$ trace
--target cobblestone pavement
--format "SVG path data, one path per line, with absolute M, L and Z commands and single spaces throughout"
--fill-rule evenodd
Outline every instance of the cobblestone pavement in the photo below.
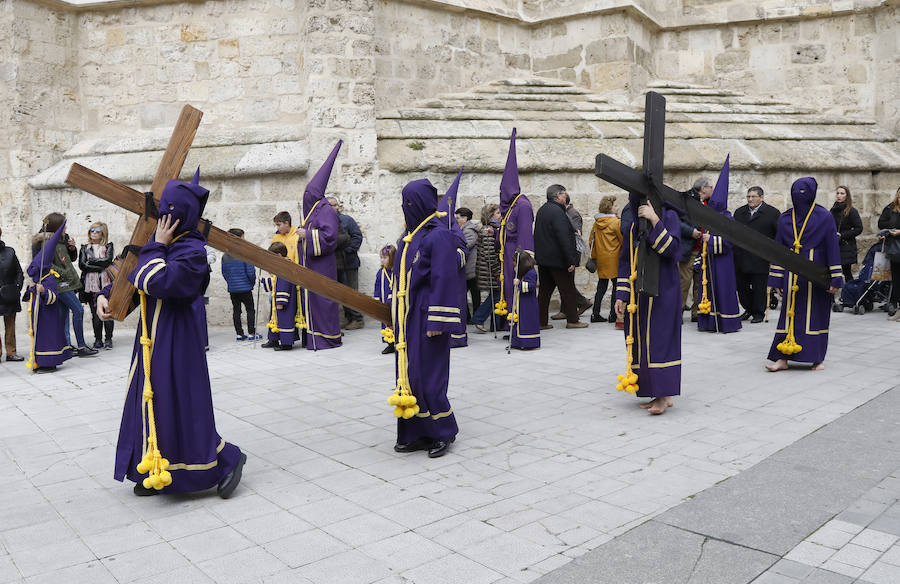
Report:
M 450 397 L 460 425 L 460 436 L 448 455 L 438 459 L 393 453 L 395 421 L 385 400 L 392 386 L 393 358 L 382 356 L 377 324 L 347 334 L 344 348 L 329 351 L 276 353 L 233 341 L 228 329 L 211 329 L 210 365 L 219 433 L 249 454 L 243 481 L 234 498 L 224 501 L 211 494 L 139 499 L 111 476 L 134 328 L 118 326 L 115 349 L 92 358 L 70 360 L 53 375 L 31 375 L 22 364 L 0 364 L 0 558 L 0 583 L 13 582 L 170 582 L 457 583 L 528 582 L 563 565 L 713 485 L 748 468 L 897 384 L 895 359 L 900 327 L 879 313 L 857 316 L 846 313 L 833 317 L 831 346 L 825 372 L 799 370 L 769 374 L 762 369 L 775 324 L 750 325 L 736 335 L 715 335 L 684 327 L 684 395 L 666 415 L 653 418 L 637 407 L 637 400 L 614 390 L 615 377 L 624 367 L 623 338 L 608 323 L 581 330 L 554 329 L 543 334 L 541 351 L 505 353 L 503 340 L 470 334 L 470 347 L 453 350 Z M 898 514 L 885 494 L 873 493 L 801 544 L 763 577 L 792 583 L 804 569 L 859 571 L 872 583 L 894 581 Z M 897 496 L 895 478 L 882 486 Z

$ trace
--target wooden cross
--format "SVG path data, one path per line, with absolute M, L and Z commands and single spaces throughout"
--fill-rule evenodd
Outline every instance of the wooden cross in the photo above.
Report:
M 686 212 L 689 221 L 723 237 L 733 244 L 805 278 L 811 282 L 826 289 L 830 287 L 831 278 L 829 268 L 813 262 L 780 245 L 773 240 L 743 225 L 731 220 L 697 200 L 668 186 L 663 183 L 665 111 L 665 97 L 655 92 L 648 92 L 646 96 L 643 153 L 643 172 L 639 172 L 604 154 L 597 154 L 595 172 L 596 176 L 629 192 L 636 193 L 647 199 L 661 217 L 662 203 L 667 203 Z M 646 252 L 646 245 L 643 240 L 638 263 L 639 289 L 653 296 L 658 288 L 658 254 Z
M 320 295 L 384 322 L 391 322 L 391 307 L 383 303 L 318 273 L 215 227 L 201 219 L 198 228 L 202 233 L 209 226 L 208 242 L 210 246 Z M 141 216 L 129 242 L 142 248 L 155 232 L 157 222 L 156 213 L 145 208 L 146 199 L 142 193 L 74 162 L 66 179 L 67 183 Z M 178 178 L 203 113 L 190 106 L 184 106 L 151 187 L 157 205 L 162 191 L 168 181 Z M 127 278 L 137 265 L 136 254 L 127 254 L 114 282 L 110 296 L 110 311 L 116 320 L 123 320 L 128 313 L 134 289 Z

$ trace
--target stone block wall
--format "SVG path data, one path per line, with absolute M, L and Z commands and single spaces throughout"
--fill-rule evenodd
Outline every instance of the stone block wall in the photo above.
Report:
M 530 76 L 532 72 L 531 31 L 524 23 L 492 17 L 489 13 L 449 11 L 423 3 L 392 0 L 377 0 L 375 8 L 376 28 L 375 45 L 376 79 L 376 103 L 379 110 L 394 108 L 440 93 L 466 89 L 479 84 L 506 77 Z

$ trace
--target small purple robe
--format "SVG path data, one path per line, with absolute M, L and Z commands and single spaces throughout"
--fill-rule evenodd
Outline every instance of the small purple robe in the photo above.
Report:
M 337 272 L 335 255 L 339 225 L 338 215 L 323 196 L 316 205 L 315 199 L 308 205 L 305 197 L 304 208 L 307 215 L 302 227 L 306 230 L 306 237 L 300 240 L 300 264 L 333 280 L 337 280 Z M 301 288 L 300 309 L 306 322 L 306 349 L 311 350 L 319 350 L 339 347 L 342 343 L 340 325 L 340 306 L 335 302 L 306 289 Z
M 784 294 L 776 332 L 767 358 L 772 361 L 783 359 L 814 364 L 822 362 L 826 356 L 833 294 L 801 277 L 796 281 L 799 288 L 796 294 L 794 332 L 795 340 L 802 348 L 801 352 L 790 355 L 782 354 L 776 347 L 787 337 L 786 314 L 788 302 L 790 272 L 786 272 L 783 267 L 772 264 L 770 268 L 768 285 L 773 288 L 782 289 Z M 799 234 L 811 205 L 815 205 L 800 239 L 802 256 L 822 265 L 829 266 L 832 287 L 841 288 L 843 283 L 838 234 L 832 215 L 827 209 L 814 203 L 817 184 L 812 178 L 797 179 L 792 187 L 791 194 L 796 216 L 792 219 L 792 209 L 782 213 L 778 221 L 776 241 L 789 249 L 793 249 L 794 235 L 794 220 Z
M 63 321 L 60 317 L 60 306 L 57 302 L 58 287 L 56 277 L 49 273 L 44 276 L 42 283 L 45 290 L 39 294 L 35 295 L 35 289 L 33 285 L 28 288 L 31 294 L 29 301 L 29 305 L 32 322 L 31 327 L 35 333 L 34 344 L 34 360 L 37 367 L 56 367 L 73 356 L 64 335 Z
M 240 448 L 223 440 L 216 431 L 207 361 L 201 328 L 195 307 L 198 299 L 202 302 L 201 287 L 209 271 L 203 237 L 196 230 L 184 233 L 168 246 L 152 241 L 141 249 L 136 268 L 128 277 L 135 287 L 146 293 L 148 333 L 153 343 L 151 350 L 151 378 L 158 443 L 161 455 L 169 460 L 173 483 L 161 489 L 163 493 L 202 491 L 215 486 L 234 469 L 241 455 Z M 145 384 L 141 339 L 142 324 L 139 319 L 131 362 L 128 387 L 116 450 L 115 479 L 139 482 L 148 475 L 140 475 L 136 469 L 147 446 L 147 408 L 142 396 Z M 111 286 L 100 293 L 108 296 Z
M 659 255 L 659 294 L 655 298 L 638 293 L 634 330 L 631 329 L 631 319 L 626 309 L 624 333 L 626 337 L 633 334 L 634 342 L 632 346 L 633 370 L 638 376 L 638 396 L 651 398 L 680 395 L 681 367 L 681 323 L 682 303 L 678 262 L 681 255 L 679 215 L 674 211 L 665 207 L 660 221 L 646 235 L 652 251 Z M 639 223 L 634 219 L 626 231 L 620 256 L 615 299 L 624 301 L 626 308 L 629 301 L 630 251 L 639 244 L 637 228 Z M 637 198 L 632 196 L 630 200 L 631 209 L 636 216 L 638 204 Z
M 439 218 L 434 218 L 416 233 L 408 244 L 401 239 L 394 261 L 393 276 L 395 285 L 399 286 L 403 253 L 406 248 L 406 267 L 408 275 L 406 315 L 397 314 L 397 301 L 394 302 L 394 332 L 399 335 L 398 321 L 405 318 L 405 326 L 410 387 L 420 409 L 419 413 L 410 419 L 397 418 L 397 443 L 404 444 L 423 438 L 446 442 L 458 434 L 458 426 L 447 396 L 450 368 L 450 334 L 457 329 L 462 321 L 457 290 L 459 274 L 458 243 L 445 221 Z M 437 209 L 436 189 L 425 179 L 409 183 L 403 190 L 403 210 L 406 224 L 412 230 Z M 437 331 L 443 334 L 430 337 L 426 336 L 426 331 Z
M 392 275 L 382 267 L 378 271 L 376 275 L 373 296 L 383 303 L 391 305 L 393 300 L 393 292 Z M 388 328 L 392 325 L 381 322 L 382 329 Z M 382 342 L 387 343 L 383 338 Z
M 709 314 L 698 313 L 698 330 L 705 331 L 727 333 L 738 331 L 742 328 L 741 313 L 738 303 L 732 245 L 722 237 L 711 234 L 707 246 L 707 298 L 711 303 L 711 310 Z M 702 299 L 703 289 L 701 276 L 701 287 L 697 291 L 697 304 Z M 699 255 L 696 265 L 698 270 L 702 269 L 702 259 Z M 721 214 L 731 217 L 730 213 L 726 211 Z
M 540 347 L 540 327 L 538 313 L 537 291 L 538 281 L 537 272 L 532 268 L 522 278 L 518 287 L 518 322 L 512 324 L 511 331 L 510 346 L 514 348 L 535 348 Z
M 294 284 L 276 276 L 272 276 L 267 282 L 265 288 L 271 291 L 273 279 L 275 283 L 270 309 L 270 320 L 268 324 L 268 340 L 284 346 L 292 346 L 299 337 L 296 325 L 297 303 L 297 288 Z

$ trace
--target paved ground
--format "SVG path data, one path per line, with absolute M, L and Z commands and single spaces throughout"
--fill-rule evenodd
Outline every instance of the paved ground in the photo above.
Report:
M 210 360 L 219 432 L 250 455 L 241 488 L 230 501 L 207 495 L 139 499 L 111 476 L 132 333 L 120 326 L 116 348 L 92 359 L 73 359 L 53 375 L 32 375 L 20 364 L 0 364 L 0 478 L 5 488 L 0 503 L 0 582 L 132 582 L 136 581 L 342 583 L 509 583 L 561 577 L 599 551 L 645 529 L 648 521 L 667 512 L 689 524 L 691 505 L 705 500 L 727 518 L 724 486 L 754 475 L 756 463 L 786 464 L 773 455 L 897 385 L 896 350 L 900 326 L 885 321 L 883 313 L 857 316 L 846 313 L 833 318 L 831 348 L 824 372 L 796 371 L 768 374 L 762 368 L 774 325 L 763 323 L 729 336 L 684 331 L 684 397 L 663 417 L 650 417 L 613 385 L 624 364 L 621 335 L 605 324 L 574 331 L 548 330 L 540 352 L 506 354 L 503 341 L 472 334 L 470 347 L 453 351 L 451 398 L 462 431 L 451 453 L 440 459 L 392 453 L 395 421 L 385 400 L 392 386 L 392 358 L 382 356 L 377 325 L 347 334 L 344 348 L 322 352 L 276 353 L 233 342 L 227 329 L 212 330 Z M 838 576 L 858 567 L 870 583 L 881 584 L 900 555 L 894 547 L 898 483 L 889 477 L 877 490 L 822 507 L 795 526 L 785 510 L 772 524 L 786 523 L 786 533 L 757 573 L 773 566 L 757 582 L 802 582 L 804 566 Z M 752 518 L 773 516 L 768 501 L 759 498 L 731 518 L 733 532 L 748 539 L 759 530 Z M 846 448 L 820 452 L 815 464 L 838 476 L 857 455 Z M 801 494 L 807 488 L 787 465 L 776 475 Z M 827 483 L 814 492 L 828 499 Z

